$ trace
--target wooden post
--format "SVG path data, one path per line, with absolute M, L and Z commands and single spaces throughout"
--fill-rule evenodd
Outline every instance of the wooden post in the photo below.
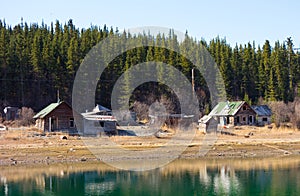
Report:
M 51 117 L 49 117 L 49 130 L 47 131 L 51 132 Z

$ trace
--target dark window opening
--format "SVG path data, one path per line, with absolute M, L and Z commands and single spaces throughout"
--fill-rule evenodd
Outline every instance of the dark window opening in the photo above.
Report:
M 246 110 L 247 109 L 246 106 L 243 106 L 243 110 Z
M 74 128 L 75 127 L 74 118 L 70 118 L 69 123 L 70 128 Z
M 100 124 L 101 127 L 104 127 L 104 121 L 101 121 Z
M 243 122 L 247 121 L 246 120 L 246 117 L 243 117 Z
M 236 122 L 239 123 L 240 123 L 240 117 L 238 115 L 236 118 Z
M 266 117 L 262 119 L 263 122 L 267 122 L 268 120 Z

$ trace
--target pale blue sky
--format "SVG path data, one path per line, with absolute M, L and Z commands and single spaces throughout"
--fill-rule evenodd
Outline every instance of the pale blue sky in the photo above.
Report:
M 300 48 L 300 0 L 250 0 L 244 1 L 232 0 L 216 1 L 218 0 L 202 1 L 198 1 L 186 0 L 182 1 L 170 0 L 154 0 L 150 1 L 136 0 L 107 0 L 103 1 L 89 0 L 81 1 L 75 0 L 71 1 L 57 0 L 45 1 L 47 2 L 30 0 L 25 1 L 7 0 L 4 2 L 0 3 L 0 19 L 5 19 L 7 24 L 14 25 L 20 22 L 22 16 L 27 23 L 37 22 L 41 25 L 42 19 L 47 24 L 57 19 L 62 23 L 66 23 L 71 17 L 78 28 L 88 28 L 91 24 L 101 26 L 105 25 L 110 26 L 117 27 L 121 30 L 129 28 L 144 26 L 159 26 L 171 28 L 183 32 L 188 31 L 190 35 L 199 39 L 203 38 L 208 41 L 217 36 L 224 38 L 233 46 L 237 43 L 244 44 L 253 40 L 258 44 L 263 44 L 266 39 L 270 40 L 273 46 L 276 40 L 282 41 L 291 36 L 294 41 L 295 47 Z

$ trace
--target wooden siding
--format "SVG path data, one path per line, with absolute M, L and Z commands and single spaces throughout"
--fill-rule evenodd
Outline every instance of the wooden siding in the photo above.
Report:
M 50 120 L 49 120 L 51 117 L 51 129 L 50 131 L 66 131 L 75 130 L 75 127 L 70 127 L 70 120 L 73 119 L 73 114 L 72 110 L 70 106 L 63 102 L 41 120 L 43 121 L 43 127 L 44 131 L 49 131 L 49 125 Z
M 254 125 L 255 123 L 256 112 L 246 103 L 245 102 L 237 112 L 234 117 L 234 125 Z

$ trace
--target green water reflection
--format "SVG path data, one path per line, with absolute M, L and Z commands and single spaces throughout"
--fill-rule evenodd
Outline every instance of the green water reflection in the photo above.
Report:
M 279 158 L 279 159 L 245 160 L 185 160 L 177 161 L 165 167 L 146 172 L 119 171 L 101 164 L 63 165 L 31 167 L 29 168 L 19 167 L 6 167 L 1 168 L 0 177 L 0 195 L 10 195 L 14 196 L 19 195 L 77 195 L 300 195 L 300 158 Z

